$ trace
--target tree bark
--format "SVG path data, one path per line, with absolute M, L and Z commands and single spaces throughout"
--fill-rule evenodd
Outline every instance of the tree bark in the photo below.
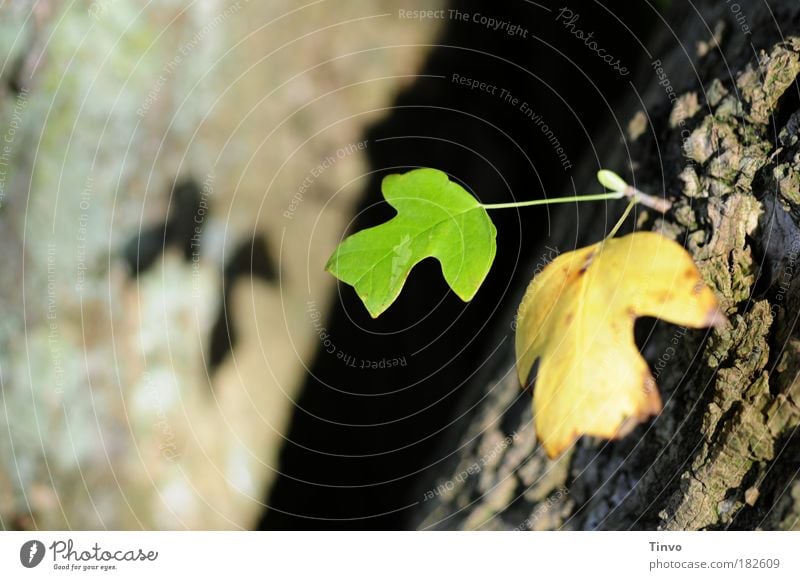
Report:
M 694 331 L 655 321 L 638 322 L 636 335 L 665 400 L 663 413 L 620 440 L 609 442 L 583 438 L 560 458 L 550 462 L 535 441 L 530 394 L 520 390 L 513 367 L 513 303 L 496 325 L 496 343 L 506 339 L 490 365 L 474 380 L 457 416 L 470 415 L 469 427 L 441 445 L 440 456 L 450 456 L 418 487 L 415 525 L 421 529 L 681 529 L 800 529 L 800 439 L 796 433 L 800 420 L 800 337 L 795 326 L 800 308 L 800 280 L 797 262 L 800 249 L 800 168 L 798 76 L 800 72 L 800 7 L 794 2 L 741 1 L 737 5 L 710 1 L 695 3 L 697 13 L 678 3 L 659 37 L 648 40 L 653 59 L 641 77 L 649 89 L 620 107 L 630 121 L 622 145 L 617 127 L 607 127 L 598 149 L 620 152 L 609 166 L 646 193 L 664 192 L 674 205 L 664 217 L 640 210 L 635 227 L 657 231 L 686 245 L 706 281 L 717 293 L 730 324 L 718 330 Z M 576 221 L 573 208 L 557 211 L 553 238 L 532 253 L 528 269 L 531 273 L 555 255 L 602 239 L 606 226 L 587 210 Z M 587 162 L 576 183 L 592 184 L 596 164 Z

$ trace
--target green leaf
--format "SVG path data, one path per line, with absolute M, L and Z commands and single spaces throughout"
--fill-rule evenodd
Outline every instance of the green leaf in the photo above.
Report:
M 496 254 L 496 230 L 486 211 L 478 201 L 441 171 L 426 168 L 387 176 L 382 183 L 382 191 L 386 200 L 399 213 L 388 222 L 359 232 L 347 238 L 336 250 L 328 261 L 326 269 L 343 282 L 352 285 L 373 318 L 379 316 L 396 300 L 411 269 L 424 258 L 435 257 L 441 264 L 444 278 L 456 295 L 464 301 L 472 299 L 488 273 Z

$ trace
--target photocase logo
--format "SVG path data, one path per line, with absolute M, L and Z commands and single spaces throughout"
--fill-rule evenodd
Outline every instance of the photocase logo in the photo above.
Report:
M 33 568 L 40 564 L 44 557 L 46 549 L 43 543 L 37 540 L 30 540 L 23 544 L 20 550 L 20 560 L 22 565 L 27 568 Z

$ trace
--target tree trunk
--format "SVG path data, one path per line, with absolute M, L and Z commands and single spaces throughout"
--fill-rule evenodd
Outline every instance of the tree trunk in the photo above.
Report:
M 513 368 L 513 303 L 496 327 L 496 343 L 508 339 L 475 380 L 457 415 L 469 415 L 469 427 L 441 445 L 440 456 L 449 455 L 418 488 L 415 525 L 421 529 L 800 529 L 800 437 L 795 433 L 800 422 L 800 337 L 795 329 L 800 306 L 800 279 L 797 261 L 800 250 L 800 102 L 796 78 L 800 72 L 800 6 L 794 1 L 732 3 L 707 1 L 696 3 L 697 14 L 679 2 L 659 38 L 647 42 L 653 59 L 641 78 L 648 91 L 620 106 L 629 122 L 621 145 L 619 127 L 608 126 L 598 150 L 620 152 L 607 166 L 647 193 L 665 192 L 674 205 L 664 217 L 640 210 L 636 228 L 659 231 L 687 246 L 706 281 L 715 291 L 731 324 L 719 330 L 695 331 L 648 320 L 637 323 L 637 338 L 658 382 L 664 402 L 662 414 L 620 440 L 608 442 L 584 438 L 558 459 L 550 462 L 535 441 L 530 394 L 521 391 Z M 554 237 L 532 254 L 528 273 L 560 253 L 600 240 L 608 227 L 587 210 L 572 228 L 574 207 L 556 212 Z M 586 164 L 576 183 L 592 184 L 596 164 Z

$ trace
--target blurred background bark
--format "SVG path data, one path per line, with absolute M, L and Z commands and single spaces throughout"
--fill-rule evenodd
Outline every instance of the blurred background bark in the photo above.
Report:
M 394 2 L 261 2 L 210 0 L 144 4 L 125 0 L 64 1 L 4 2 L 0 8 L 0 140 L 0 229 L 5 265 L 0 271 L 0 378 L 2 385 L 0 456 L 0 528 L 250 528 L 260 516 L 303 372 L 303 362 L 317 346 L 318 338 L 306 315 L 308 299 L 326 307 L 333 284 L 321 267 L 347 225 L 364 167 L 363 127 L 383 115 L 391 95 L 412 79 L 438 23 L 398 20 Z M 228 323 L 220 315 L 224 306 L 236 338 L 235 358 L 226 353 Z M 411 9 L 424 3 L 416 0 L 403 4 Z

